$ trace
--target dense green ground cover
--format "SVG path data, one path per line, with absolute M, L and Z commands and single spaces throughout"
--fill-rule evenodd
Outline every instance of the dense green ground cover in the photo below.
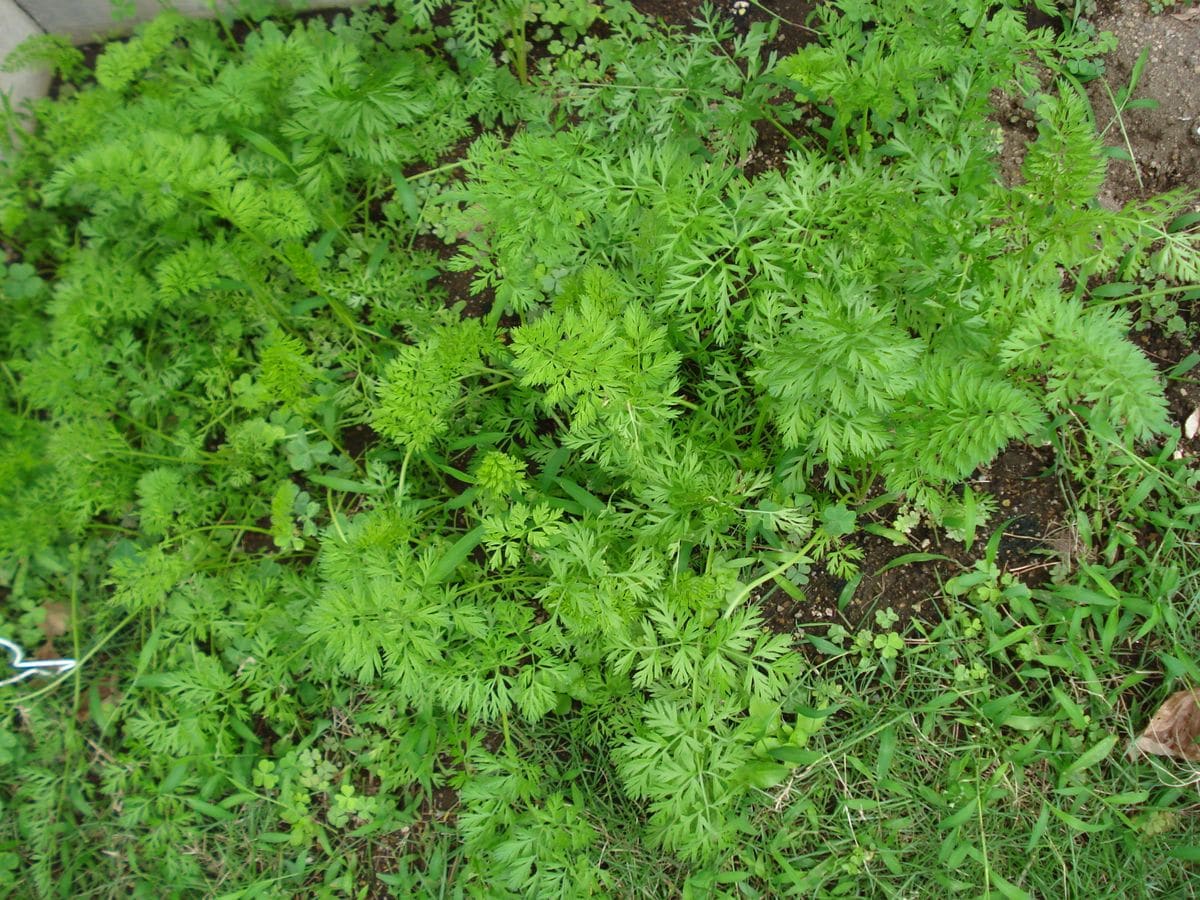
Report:
M 23 51 L 60 67 L 60 93 L 33 106 L 36 130 L 0 168 L 0 371 L 0 598 L 7 635 L 85 662 L 67 677 L 0 689 L 0 865 L 13 896 L 951 896 L 1183 895 L 1200 852 L 1193 773 L 1181 763 L 1126 758 L 1126 741 L 1171 691 L 1198 682 L 1197 470 L 1179 458 L 1158 372 L 1126 337 L 1132 318 L 1200 277 L 1193 198 L 1174 194 L 1112 212 L 1095 202 L 1106 160 L 1078 80 L 1096 75 L 1098 42 L 1083 29 L 1031 30 L 1015 1 L 841 0 L 821 9 L 817 42 L 781 60 L 767 50 L 773 27 L 740 33 L 708 11 L 687 35 L 650 26 L 626 3 L 427 2 L 238 28 L 164 15 L 84 68 L 76 50 L 45 40 Z M 899 565 L 930 558 L 904 545 L 918 523 L 965 542 L 993 533 L 979 562 L 948 582 L 927 620 L 899 624 L 884 602 L 864 628 L 771 633 L 756 603 L 771 590 L 802 598 L 805 573 L 821 568 L 854 582 L 864 526 L 895 539 Z M 963 480 L 1014 440 L 1055 446 L 1077 552 L 1031 589 L 996 564 L 1003 516 Z M 1022 95 L 1038 125 L 1016 186 L 998 178 L 992 92 Z M 778 168 L 753 163 L 761 134 L 786 134 L 792 151 Z

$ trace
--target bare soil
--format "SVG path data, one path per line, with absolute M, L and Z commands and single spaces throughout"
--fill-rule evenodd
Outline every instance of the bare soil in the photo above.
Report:
M 1179 187 L 1200 188 L 1200 55 L 1200 7 L 1184 7 L 1152 16 L 1144 3 L 1124 0 L 1104 5 L 1093 21 L 1098 31 L 1111 31 L 1118 39 L 1118 48 L 1107 57 L 1105 74 L 1086 85 L 1098 124 L 1108 144 L 1125 149 L 1133 161 L 1112 160 L 1101 201 L 1117 209 L 1131 200 L 1146 198 Z M 1112 100 L 1129 84 L 1134 68 L 1144 51 L 1147 59 L 1131 99 L 1148 98 L 1158 102 L 1155 108 L 1118 109 Z
M 974 492 L 991 494 L 999 506 L 987 524 L 979 528 L 970 546 L 924 524 L 913 529 L 903 545 L 876 534 L 856 535 L 856 542 L 864 552 L 860 580 L 855 587 L 823 570 L 815 570 L 802 588 L 808 602 L 800 605 L 780 590 L 763 600 L 764 609 L 774 629 L 782 631 L 798 628 L 819 633 L 821 625 L 840 623 L 852 630 L 870 626 L 876 610 L 893 609 L 901 626 L 910 619 L 935 620 L 940 614 L 938 603 L 944 582 L 971 569 L 975 560 L 982 559 L 995 529 L 1001 529 L 996 565 L 1031 587 L 1041 584 L 1055 566 L 1068 565 L 1077 547 L 1065 518 L 1066 506 L 1061 487 L 1053 471 L 1054 456 L 1049 449 L 1014 444 L 988 466 L 977 471 L 968 483 Z M 861 523 L 889 526 L 896 510 L 888 506 Z M 948 557 L 888 567 L 898 557 L 916 553 Z

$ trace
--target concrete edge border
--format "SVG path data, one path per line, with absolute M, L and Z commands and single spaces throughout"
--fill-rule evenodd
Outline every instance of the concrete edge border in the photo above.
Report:
M 212 15 L 215 7 L 232 5 L 229 0 L 134 0 L 135 16 L 120 23 L 113 21 L 111 0 L 0 0 L 0 63 L 17 46 L 29 36 L 44 33 L 64 34 L 77 44 L 100 40 L 129 31 L 136 24 L 151 18 L 167 5 L 189 16 L 205 17 Z M 51 81 L 50 73 L 30 70 L 0 73 L 0 93 L 7 94 L 14 106 L 46 94 Z M 336 8 L 356 5 L 364 0 L 292 0 L 291 6 L 308 9 Z
M 0 62 L 21 43 L 31 36 L 45 32 L 14 0 L 0 0 Z M 26 100 L 42 96 L 47 92 L 51 79 L 49 72 L 33 70 L 23 70 L 15 72 L 0 72 L 0 92 L 6 93 L 15 107 Z

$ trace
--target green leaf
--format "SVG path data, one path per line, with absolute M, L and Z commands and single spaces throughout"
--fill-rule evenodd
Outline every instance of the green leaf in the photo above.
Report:
M 873 577 L 876 577 L 890 570 L 901 566 L 930 561 L 946 561 L 953 562 L 953 559 L 943 554 L 926 552 L 914 552 L 901 555 L 890 560 L 883 566 L 875 572 Z
M 1140 52 L 1137 59 L 1132 67 L 1128 83 L 1125 85 L 1124 90 L 1131 94 L 1135 91 L 1150 56 L 1150 47 L 1143 47 Z
M 1050 812 L 1074 830 L 1085 833 L 1096 833 L 1104 831 L 1109 828 L 1108 822 L 1088 822 L 1070 813 L 1065 812 L 1052 804 L 1047 804 Z
M 878 781 L 886 780 L 897 745 L 897 734 L 894 726 L 890 726 L 881 733 L 880 744 L 876 760 L 875 776 Z
M 818 751 L 810 750 L 788 745 L 784 745 L 767 750 L 769 756 L 780 761 L 794 765 L 811 765 L 825 758 L 826 754 Z
M 938 830 L 950 830 L 960 826 L 977 815 L 980 799 L 976 796 L 970 798 L 956 811 L 939 822 L 937 826 Z
M 973 571 L 952 578 L 945 583 L 944 588 L 947 593 L 956 596 L 962 595 L 979 586 L 993 581 L 995 576 L 992 572 L 984 571 Z
M 735 780 L 741 783 L 764 790 L 774 787 L 781 783 L 788 777 L 790 770 L 788 766 L 778 764 L 763 760 L 755 760 L 743 765 L 734 775 Z
M 158 790 L 159 794 L 166 795 L 172 793 L 186 779 L 189 766 L 186 762 L 177 763 L 159 785 Z
M 573 481 L 563 477 L 556 477 L 555 482 L 574 500 L 586 511 L 597 515 L 602 513 L 607 509 L 607 505 L 594 495 Z
M 1090 606 L 1106 610 L 1118 605 L 1119 600 L 1078 585 L 1068 584 L 1064 584 L 1054 587 L 1054 593 L 1072 602 L 1085 606 Z
M 483 539 L 484 526 L 480 525 L 460 537 L 438 561 L 429 574 L 429 584 L 438 584 L 443 582 L 451 576 L 455 571 L 470 555 Z
M 989 871 L 991 883 L 996 886 L 1001 894 L 1008 900 L 1031 900 L 1032 895 L 1006 879 L 993 869 Z
M 842 705 L 832 705 L 818 709 L 801 704 L 794 704 L 789 708 L 798 716 L 802 716 L 809 719 L 822 719 L 830 716 L 841 709 Z
M 824 507 L 821 513 L 822 528 L 832 537 L 840 537 L 851 533 L 855 530 L 857 514 L 842 504 L 835 504 Z
M 1187 355 L 1178 363 L 1168 371 L 1167 377 L 1174 379 L 1179 378 L 1185 375 L 1197 366 L 1200 362 L 1200 352 L 1192 352 Z
M 214 804 L 191 796 L 187 796 L 182 798 L 186 804 L 196 811 L 213 819 L 221 821 L 229 821 L 238 817 L 232 812 Z
M 896 545 L 903 545 L 907 540 L 907 536 L 902 532 L 896 529 L 875 523 L 868 523 L 862 526 L 864 531 L 884 538 Z
M 774 584 L 794 601 L 798 603 L 806 603 L 807 597 L 801 589 L 786 579 L 782 573 L 775 576 L 772 580 Z
M 736 884 L 748 880 L 753 877 L 753 873 L 745 870 L 733 870 L 731 871 L 723 871 L 717 874 L 715 878 L 716 882 L 722 884 Z
M 1108 796 L 1102 798 L 1105 804 L 1113 807 L 1136 806 L 1146 803 L 1152 794 L 1149 790 L 1134 790 L 1115 794 Z
M 1138 288 L 1137 283 L 1123 282 L 1105 284 L 1097 287 L 1091 292 L 1093 297 L 1106 298 L 1115 298 L 1125 296 L 1131 293 Z
M 1060 784 L 1067 779 L 1084 771 L 1098 764 L 1108 757 L 1118 742 L 1118 738 L 1115 734 L 1100 741 L 1086 751 L 1061 773 Z
M 1174 234 L 1188 229 L 1200 222 L 1200 211 L 1180 215 L 1170 222 L 1167 228 L 1168 233 Z
M 318 474 L 310 474 L 305 477 L 315 484 L 345 493 L 358 493 L 375 494 L 383 492 L 385 489 L 382 485 L 350 480 L 337 476 Z
M 404 211 L 410 222 L 414 224 L 420 220 L 421 214 L 421 204 L 412 187 L 399 168 L 393 167 L 388 170 L 394 182 L 396 196 L 399 200 Z
M 291 169 L 292 165 L 291 161 L 284 152 L 266 137 L 249 129 L 235 126 L 229 130 L 240 136 L 261 152 Z

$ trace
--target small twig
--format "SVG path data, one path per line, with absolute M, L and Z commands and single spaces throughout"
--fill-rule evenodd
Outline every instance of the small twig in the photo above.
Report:
M 768 8 L 756 0 L 747 0 L 751 4 L 769 15 L 790 26 L 807 32 L 816 35 L 821 33 L 819 31 L 808 26 L 793 21 Z
M 1039 569 L 1050 568 L 1058 564 L 1051 561 L 1032 564 L 1009 570 L 1009 574 L 1016 575 Z

